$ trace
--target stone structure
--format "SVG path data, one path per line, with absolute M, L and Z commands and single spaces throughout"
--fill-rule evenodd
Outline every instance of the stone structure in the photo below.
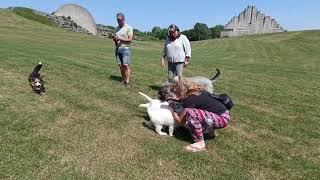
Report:
M 48 14 L 44 16 L 46 17 L 52 21 L 59 26 L 63 28 L 74 32 L 78 32 L 82 33 L 93 34 L 90 32 L 86 29 L 82 27 L 72 20 L 71 18 L 63 16 L 59 16 L 51 15 Z
M 270 16 L 266 16 L 259 11 L 257 10 L 255 6 L 249 6 L 242 12 L 241 12 L 239 16 L 236 16 L 231 19 L 224 27 L 224 29 L 221 33 L 220 37 L 230 37 L 248 35 L 257 34 L 270 33 L 279 32 L 283 32 L 283 28 L 276 22 L 276 20 L 271 18 Z
M 97 29 L 98 31 L 97 36 L 104 38 L 112 38 L 111 35 L 115 33 L 115 28 L 110 26 L 106 26 L 101 24 L 97 24 Z
M 34 13 L 36 14 L 47 18 L 59 26 L 70 31 L 83 33 L 92 34 L 86 29 L 79 25 L 70 18 L 72 17 L 59 16 L 53 15 L 56 13 L 49 14 L 45 12 L 33 10 Z M 107 26 L 100 24 L 96 24 L 97 30 L 97 36 L 103 38 L 111 38 L 111 35 L 115 32 L 115 28 L 111 26 Z
M 80 26 L 89 31 L 91 34 L 96 35 L 97 35 L 97 29 L 96 24 L 93 17 L 92 16 L 89 11 L 88 11 L 84 8 L 78 5 L 74 4 L 65 4 L 57 10 L 54 14 L 56 16 L 63 16 L 69 18 L 69 16 L 71 20 L 75 22 Z

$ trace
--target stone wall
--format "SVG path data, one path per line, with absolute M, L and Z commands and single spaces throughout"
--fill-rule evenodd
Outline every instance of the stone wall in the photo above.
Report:
M 65 29 L 75 32 L 79 32 L 83 33 L 92 34 L 86 29 L 79 25 L 70 18 L 72 17 L 59 16 L 53 15 L 54 13 L 53 14 L 49 14 L 44 12 L 39 11 L 35 11 L 33 12 L 39 15 L 43 16 L 47 18 L 59 26 Z
M 113 27 L 103 25 L 99 24 L 97 24 L 97 28 L 98 32 L 97 31 L 97 36 L 104 38 L 112 38 L 111 35 L 115 33 L 115 28 Z
M 283 28 L 277 23 L 275 19 L 273 19 L 269 16 L 264 15 L 264 14 L 257 10 L 255 6 L 248 6 L 245 10 L 241 12 L 239 16 L 236 16 L 231 19 L 224 27 L 224 29 L 221 33 L 221 37 L 230 37 L 248 35 L 257 34 L 270 33 L 279 32 L 283 32 Z
M 82 33 L 93 34 L 90 32 L 86 29 L 79 25 L 75 22 L 69 17 L 62 16 L 48 15 L 46 17 L 55 23 L 59 26 L 65 29 L 75 32 L 80 32 Z

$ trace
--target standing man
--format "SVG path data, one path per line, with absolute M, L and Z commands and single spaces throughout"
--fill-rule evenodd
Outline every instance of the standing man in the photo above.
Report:
M 121 82 L 126 86 L 130 85 L 129 84 L 130 77 L 131 73 L 130 64 L 131 61 L 130 56 L 131 56 L 130 45 L 133 39 L 133 28 L 127 24 L 126 25 L 125 18 L 125 17 L 123 13 L 117 13 L 116 17 L 119 26 L 117 27 L 116 28 L 116 32 L 114 36 L 112 37 L 116 47 L 115 53 L 116 57 L 117 64 L 119 65 L 121 74 L 122 76 L 122 80 Z
M 164 67 L 164 61 L 167 60 L 168 62 L 168 79 L 171 80 L 176 76 L 178 76 L 182 77 L 183 69 L 183 68 L 187 66 L 191 57 L 191 48 L 190 43 L 188 39 L 185 35 L 181 34 L 179 28 L 175 25 L 173 24 L 168 27 L 168 35 L 167 33 L 168 38 L 166 39 L 161 60 L 161 67 Z

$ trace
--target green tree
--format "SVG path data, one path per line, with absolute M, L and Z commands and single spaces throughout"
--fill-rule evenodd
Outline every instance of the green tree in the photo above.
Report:
M 151 32 L 154 34 L 155 34 L 161 31 L 161 28 L 157 26 L 153 27 Z
M 141 32 L 141 31 L 137 29 L 133 29 L 134 38 L 135 40 L 139 40 L 142 41 L 147 39 L 147 33 L 145 32 Z
M 166 39 L 167 35 L 167 30 L 165 29 L 161 29 L 160 27 L 156 26 L 154 27 L 153 27 L 151 32 L 152 36 L 156 38 L 161 40 Z
M 211 39 L 216 38 L 220 38 L 221 31 L 225 28 L 224 27 L 223 25 L 217 25 L 211 28 L 209 28 L 210 30 L 210 38 L 213 38 Z
M 198 39 L 198 38 L 196 34 L 194 29 L 189 29 L 191 30 L 186 30 L 181 33 L 185 35 L 186 35 L 189 40 L 192 41 L 197 41 Z
M 208 26 L 204 23 L 197 23 L 194 25 L 194 29 L 197 39 L 198 40 L 202 40 L 209 39 L 209 30 Z

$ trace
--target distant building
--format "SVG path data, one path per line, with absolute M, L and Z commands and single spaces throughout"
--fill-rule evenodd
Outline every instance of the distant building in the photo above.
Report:
M 269 16 L 265 16 L 264 14 L 257 10 L 255 6 L 248 6 L 245 10 L 241 12 L 239 16 L 235 16 L 224 26 L 224 30 L 221 33 L 220 37 L 230 37 L 248 35 L 269 33 L 282 32 L 284 31 L 282 27 L 277 23 L 275 19 L 273 19 Z
M 78 5 L 74 4 L 65 4 L 57 10 L 54 14 L 54 15 L 58 16 L 62 16 L 69 17 L 75 22 L 82 27 L 87 30 L 94 35 L 97 35 L 97 27 L 93 17 L 88 10 Z

